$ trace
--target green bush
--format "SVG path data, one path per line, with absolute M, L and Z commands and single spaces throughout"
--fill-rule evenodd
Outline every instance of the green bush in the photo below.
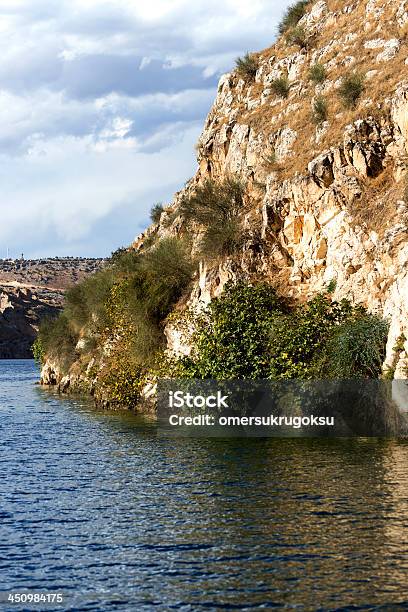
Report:
M 45 352 L 44 347 L 40 338 L 38 337 L 37 337 L 32 346 L 32 352 L 34 359 L 35 360 L 37 364 L 41 365 L 44 363 L 45 359 Z
M 328 112 L 328 107 L 326 99 L 322 96 L 318 96 L 315 100 L 313 104 L 313 111 L 312 116 L 313 122 L 317 125 L 321 124 L 327 120 Z
M 70 321 L 72 326 L 78 331 L 84 326 L 91 322 L 95 324 L 98 328 L 102 328 L 106 324 L 105 311 L 105 304 L 114 281 L 111 268 L 106 268 L 88 277 L 80 283 L 72 287 L 66 292 L 64 312 Z
M 307 33 L 305 29 L 299 26 L 295 26 L 295 27 L 289 30 L 286 34 L 286 40 L 288 44 L 292 45 L 296 45 L 302 48 L 307 48 L 308 44 L 308 38 Z
M 271 84 L 271 88 L 273 92 L 277 95 L 282 98 L 287 98 L 289 94 L 290 89 L 290 85 L 287 77 L 281 77 L 279 78 L 274 80 Z
M 85 340 L 84 353 L 92 352 L 106 340 L 113 337 L 121 339 L 135 362 L 142 363 L 153 360 L 156 351 L 164 342 L 162 322 L 174 304 L 181 297 L 191 281 L 194 270 L 194 263 L 185 244 L 177 238 L 167 238 L 159 241 L 147 251 L 138 251 L 122 249 L 115 254 L 109 267 L 87 278 L 67 292 L 64 311 L 60 317 L 54 321 L 47 321 L 40 329 L 40 342 L 46 355 L 60 358 L 71 363 L 76 359 L 75 347 L 79 338 Z
M 337 280 L 334 278 L 332 278 L 329 282 L 326 287 L 326 293 L 328 294 L 332 294 L 335 292 L 337 285 Z
M 127 278 L 133 274 L 137 269 L 141 256 L 140 252 L 133 249 L 123 249 L 125 250 L 118 255 L 113 262 L 111 271 L 112 275 L 112 279 L 115 283 L 119 279 L 123 277 Z
M 385 350 L 389 326 L 387 322 L 374 315 L 366 314 L 345 322 L 337 328 L 328 344 L 326 351 L 324 373 L 331 378 L 347 379 L 362 378 L 376 378 L 380 376 L 385 355 Z
M 200 255 L 207 259 L 231 255 L 241 248 L 244 238 L 240 220 L 240 216 L 244 210 L 244 189 L 241 183 L 230 177 L 219 183 L 208 179 L 195 189 L 194 193 L 184 197 L 180 205 L 180 213 L 188 226 L 192 223 L 201 226 L 203 229 L 200 247 Z
M 193 356 L 180 360 L 176 369 L 176 376 L 189 378 L 240 379 L 267 378 L 269 359 L 269 339 L 271 320 L 275 312 L 284 312 L 284 305 L 270 286 L 266 284 L 248 285 L 244 283 L 228 284 L 221 298 L 212 300 L 207 311 L 196 322 Z
M 78 335 L 73 331 L 72 326 L 65 312 L 63 312 L 56 318 L 46 318 L 41 322 L 38 337 L 38 344 L 41 348 L 43 360 L 45 355 L 57 359 L 63 369 L 68 370 L 70 366 L 76 359 L 76 353 L 75 348 L 78 341 Z
M 259 66 L 257 58 L 253 54 L 247 53 L 242 57 L 236 58 L 236 70 L 239 76 L 245 79 L 250 81 L 254 80 Z
M 164 343 L 162 321 L 169 313 L 172 307 L 186 291 L 194 273 L 195 265 L 190 256 L 188 246 L 181 240 L 174 238 L 167 238 L 161 240 L 147 252 L 128 253 L 119 268 L 127 271 L 125 275 L 116 274 L 117 281 L 112 288 L 106 304 L 110 330 L 119 334 L 135 362 L 146 365 L 154 361 L 156 352 Z
M 326 78 L 327 74 L 326 75 L 326 70 L 323 64 L 318 63 L 314 63 L 310 68 L 308 76 L 310 80 L 318 84 L 320 84 L 324 82 Z
M 332 301 L 325 295 L 318 295 L 308 303 L 293 310 L 288 314 L 274 319 L 270 335 L 271 347 L 269 377 L 273 379 L 291 379 L 295 378 L 310 379 L 318 377 L 321 369 L 321 361 L 322 351 L 333 328 L 349 318 L 353 312 L 351 304 L 346 301 L 339 303 Z
M 386 322 L 366 313 L 362 307 L 354 307 L 346 300 L 339 302 L 332 301 L 329 295 L 319 295 L 304 305 L 289 309 L 285 302 L 278 298 L 271 286 L 264 283 L 253 285 L 239 283 L 228 285 L 221 297 L 211 302 L 206 312 L 192 322 L 194 329 L 192 354 L 175 362 L 172 374 L 177 377 L 227 379 L 244 379 L 269 378 L 274 380 L 297 379 L 306 380 L 324 378 L 377 378 L 381 373 L 381 366 L 384 356 L 388 326 Z
M 161 203 L 157 203 L 151 208 L 150 215 L 151 221 L 156 224 L 160 222 L 160 219 L 164 209 L 163 205 Z
M 295 27 L 303 16 L 305 15 L 307 6 L 308 6 L 309 2 L 308 0 L 301 0 L 288 7 L 278 27 L 279 34 L 283 34 L 289 29 Z
M 357 103 L 365 88 L 364 82 L 365 78 L 363 74 L 357 72 L 353 72 L 343 78 L 342 82 L 338 90 L 339 95 L 342 100 L 344 107 L 349 109 L 355 107 Z
M 178 301 L 191 281 L 194 270 L 194 264 L 189 255 L 187 247 L 181 240 L 174 238 L 166 238 L 159 241 L 155 247 L 141 255 L 137 269 L 132 281 L 132 288 L 134 292 L 134 297 L 140 308 L 147 317 L 159 322 L 169 314 L 172 305 Z
M 127 348 L 122 346 L 122 351 L 117 351 L 112 355 L 99 375 L 96 392 L 96 396 L 102 399 L 109 398 L 109 401 L 122 407 L 134 409 L 139 402 L 144 379 L 144 371 L 142 367 L 132 361 L 127 352 Z

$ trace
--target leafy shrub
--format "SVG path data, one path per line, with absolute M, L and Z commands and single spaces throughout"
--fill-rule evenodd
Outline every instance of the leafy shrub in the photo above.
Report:
M 359 98 L 362 94 L 365 88 L 364 81 L 365 78 L 363 74 L 357 72 L 353 72 L 343 78 L 342 82 L 338 90 L 339 95 L 341 98 L 344 106 L 349 109 L 355 107 Z
M 278 27 L 279 34 L 284 34 L 287 30 L 296 26 L 300 20 L 304 15 L 309 2 L 308 0 L 301 0 L 288 7 Z
M 202 227 L 203 231 L 200 248 L 200 252 L 203 257 L 211 259 L 220 255 L 231 255 L 242 246 L 244 238 L 239 217 L 244 210 L 244 189 L 240 182 L 230 177 L 219 183 L 208 179 L 191 194 L 183 199 L 180 205 L 180 213 L 187 224 L 195 223 Z
M 310 68 L 308 76 L 310 80 L 316 83 L 320 84 L 324 82 L 326 78 L 326 70 L 323 64 L 318 63 L 314 63 Z
M 110 330 L 118 333 L 135 361 L 145 365 L 154 361 L 156 352 L 165 341 L 161 322 L 168 314 L 171 308 L 181 297 L 190 283 L 194 270 L 194 264 L 184 243 L 175 237 L 161 240 L 148 251 L 140 253 L 128 253 L 120 265 L 121 271 L 126 270 L 126 274 L 116 275 L 117 280 L 111 289 L 106 305 Z
M 166 238 L 159 241 L 156 246 L 141 256 L 132 283 L 134 296 L 147 317 L 159 322 L 166 317 L 172 305 L 179 300 L 192 278 L 194 267 L 185 245 L 181 240 L 174 238 Z
M 191 356 L 182 358 L 175 363 L 173 375 L 178 377 L 223 379 L 240 378 L 300 379 L 307 380 L 318 378 L 362 378 L 379 376 L 384 355 L 387 330 L 387 323 L 369 314 L 361 307 L 353 307 L 349 301 L 336 302 L 331 300 L 328 295 L 319 295 L 304 305 L 290 309 L 275 293 L 271 286 L 264 283 L 253 285 L 239 283 L 235 285 L 229 284 L 221 297 L 211 302 L 207 311 L 194 321 L 193 349 Z
M 327 120 L 328 112 L 328 108 L 326 99 L 322 96 L 318 96 L 315 100 L 313 104 L 313 109 L 312 118 L 314 123 L 318 125 L 322 124 L 323 122 Z
M 125 249 L 122 253 L 121 252 L 115 260 L 114 260 L 111 272 L 112 272 L 112 280 L 116 282 L 119 279 L 123 277 L 128 277 L 133 274 L 136 270 L 141 256 L 140 252 L 133 249 Z
M 236 58 L 236 68 L 238 75 L 245 79 L 251 81 L 255 79 L 256 73 L 258 69 L 258 60 L 253 54 L 247 53 L 242 57 Z
M 117 350 L 102 370 L 98 377 L 97 392 L 96 394 L 102 398 L 109 398 L 109 401 L 122 407 L 133 408 L 139 403 L 141 391 L 144 379 L 144 372 L 142 368 L 136 364 L 129 358 L 126 348 L 122 347 L 123 351 Z
M 159 223 L 160 221 L 161 216 L 164 210 L 164 206 L 160 203 L 156 203 L 151 209 L 150 213 L 150 217 L 153 223 Z
M 41 365 L 44 363 L 45 357 L 45 352 L 44 347 L 40 338 L 38 337 L 37 337 L 32 346 L 32 352 L 34 359 L 35 360 L 37 364 Z
M 332 278 L 327 285 L 326 289 L 326 293 L 328 294 L 332 294 L 335 292 L 337 285 L 337 280 L 334 278 Z
M 308 379 L 318 377 L 321 369 L 320 362 L 323 348 L 333 328 L 349 318 L 353 312 L 351 304 L 346 301 L 339 303 L 332 301 L 323 295 L 318 295 L 308 303 L 295 309 L 287 315 L 274 319 L 270 334 L 271 344 L 271 352 L 269 377 L 273 379 L 291 379 L 295 378 Z
M 65 307 L 64 312 L 70 321 L 72 326 L 78 331 L 84 326 L 92 321 L 100 328 L 106 324 L 105 315 L 105 304 L 111 288 L 113 284 L 113 277 L 111 268 L 106 268 L 88 277 L 80 283 L 74 286 L 67 291 L 65 298 Z
M 299 26 L 295 26 L 295 27 L 289 30 L 286 35 L 286 40 L 288 44 L 292 45 L 296 45 L 302 48 L 307 48 L 308 44 L 308 38 L 307 33 L 305 29 Z
M 42 360 L 45 354 L 58 360 L 61 366 L 67 371 L 71 364 L 75 361 L 76 355 L 75 348 L 78 340 L 78 336 L 73 330 L 68 317 L 64 311 L 56 318 L 46 318 L 41 322 L 38 337 L 38 344 L 43 352 Z
M 282 98 L 287 98 L 289 94 L 290 89 L 290 85 L 288 80 L 287 77 L 281 77 L 279 78 L 274 80 L 271 84 L 271 88 L 274 93 Z
M 379 376 L 385 356 L 385 349 L 388 332 L 388 323 L 375 315 L 365 314 L 364 315 L 345 322 L 337 328 L 327 347 L 325 373 L 332 378 L 350 379 L 359 378 L 375 378 Z
M 248 285 L 244 283 L 228 284 L 221 297 L 211 302 L 206 313 L 196 322 L 195 345 L 194 356 L 180 360 L 177 375 L 181 377 L 225 379 L 266 378 L 268 371 L 269 353 L 268 349 L 271 318 L 275 312 L 283 312 L 284 306 L 273 289 L 267 284 Z
M 181 297 L 191 280 L 194 269 L 194 265 L 186 247 L 181 240 L 174 238 L 162 239 L 147 251 L 139 252 L 123 249 L 116 253 L 109 267 L 89 277 L 79 284 L 67 291 L 64 311 L 57 320 L 44 323 L 40 331 L 40 341 L 46 355 L 61 358 L 71 363 L 77 358 L 75 347 L 79 338 L 85 341 L 82 353 L 93 352 L 97 339 L 100 346 L 106 340 L 114 338 L 119 339 L 126 348 L 135 363 L 146 363 L 154 359 L 155 353 L 163 343 L 164 337 L 161 321 L 166 317 L 174 303 Z

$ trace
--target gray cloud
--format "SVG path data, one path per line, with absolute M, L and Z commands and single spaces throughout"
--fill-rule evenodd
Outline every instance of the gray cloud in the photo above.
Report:
M 65 63 L 59 86 L 74 98 L 98 98 L 113 92 L 133 97 L 153 93 L 174 93 L 191 88 L 205 89 L 211 86 L 215 87 L 217 78 L 204 78 L 200 68 L 193 66 L 185 66 L 172 68 L 157 60 L 153 60 L 147 64 L 145 68 L 140 69 L 143 58 L 130 56 L 108 55 L 97 55 L 93 54 L 75 59 Z
M 278 17 L 289 1 L 243 0 L 152 0 L 148 3 L 110 0 L 2 0 L 0 7 L 1 38 L 0 43 L 0 207 L 3 216 L 0 231 L 0 257 L 5 247 L 34 254 L 71 253 L 102 254 L 127 241 L 147 222 L 149 206 L 157 199 L 168 199 L 195 170 L 193 146 L 215 93 L 217 80 L 221 72 L 230 69 L 236 56 L 252 49 L 261 49 L 272 42 Z

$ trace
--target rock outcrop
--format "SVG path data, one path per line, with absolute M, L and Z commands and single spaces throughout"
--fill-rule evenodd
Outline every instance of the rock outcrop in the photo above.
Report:
M 202 267 L 192 301 L 205 303 L 221 292 L 226 281 L 239 274 L 251 278 L 262 276 L 274 282 L 281 292 L 298 300 L 304 300 L 332 283 L 336 299 L 348 298 L 389 319 L 391 325 L 384 368 L 399 378 L 408 378 L 408 50 L 407 42 L 408 3 L 397 0 L 360 1 L 348 4 L 319 0 L 299 23 L 311 38 L 310 46 L 296 51 L 281 38 L 275 46 L 258 55 L 259 66 L 254 83 L 248 83 L 235 73 L 224 75 L 220 81 L 216 100 L 210 112 L 198 144 L 199 169 L 188 189 L 208 178 L 221 180 L 230 174 L 237 176 L 246 184 L 253 211 L 249 221 L 254 237 L 260 236 L 255 247 L 249 240 L 238 261 L 221 263 L 217 270 Z M 364 77 L 365 88 L 355 108 L 343 109 L 338 91 L 344 77 L 351 69 Z M 170 349 L 178 353 L 188 353 L 188 343 L 170 324 L 166 332 Z M 312 107 L 316 97 L 324 94 L 328 109 L 327 120 L 314 126 Z M 272 92 L 271 82 L 286 75 L 290 86 L 288 97 L 283 99 Z M 324 68 L 326 79 L 322 84 L 314 84 L 309 77 L 311 66 L 318 61 Z M 170 231 L 163 225 L 155 229 L 160 235 Z

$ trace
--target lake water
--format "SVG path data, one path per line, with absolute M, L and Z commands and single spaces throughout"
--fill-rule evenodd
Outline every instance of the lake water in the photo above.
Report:
M 130 415 L 98 412 L 86 403 L 58 397 L 34 385 L 39 373 L 30 360 L 0 363 L 0 467 L 1 479 L 0 542 L 1 610 L 182 610 L 189 611 L 275 608 L 293 610 L 408 610 L 408 442 L 388 440 L 167 439 L 157 435 L 154 423 Z M 38 607 L 5 603 L 5 591 L 63 592 L 64 604 Z

